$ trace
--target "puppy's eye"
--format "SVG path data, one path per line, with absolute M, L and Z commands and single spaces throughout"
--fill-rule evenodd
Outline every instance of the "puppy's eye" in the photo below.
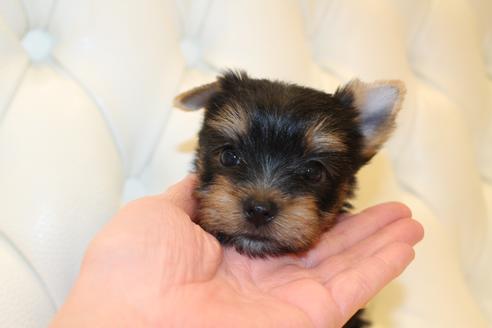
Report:
M 307 181 L 314 183 L 320 182 L 325 176 L 325 170 L 322 164 L 316 161 L 312 161 L 308 163 L 302 168 L 302 169 L 300 173 L 303 178 Z
M 234 150 L 230 149 L 224 149 L 220 154 L 220 161 L 223 166 L 227 167 L 236 166 L 240 164 L 241 160 L 240 158 Z

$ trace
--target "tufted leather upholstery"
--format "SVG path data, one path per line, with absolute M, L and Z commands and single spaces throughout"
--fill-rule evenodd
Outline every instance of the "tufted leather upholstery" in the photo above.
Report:
M 417 258 L 407 272 L 388 287 L 369 305 L 369 313 L 377 327 L 492 327 L 492 115 L 492 2 L 487 0 L 235 0 L 174 1 L 170 0 L 0 0 L 0 327 L 44 327 L 63 301 L 75 277 L 87 243 L 120 205 L 133 198 L 159 192 L 185 175 L 190 168 L 192 141 L 199 126 L 201 113 L 188 113 L 172 110 L 171 99 L 177 92 L 211 80 L 224 67 L 246 68 L 253 76 L 275 77 L 332 91 L 339 84 L 355 76 L 366 80 L 396 78 L 406 81 L 408 92 L 397 132 L 385 151 L 360 173 L 358 208 L 386 200 L 399 200 L 408 203 L 426 228 L 426 239 L 417 248 Z

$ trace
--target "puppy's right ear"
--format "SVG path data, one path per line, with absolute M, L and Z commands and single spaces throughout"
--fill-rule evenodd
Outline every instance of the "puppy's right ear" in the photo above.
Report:
M 218 81 L 216 81 L 211 83 L 203 85 L 182 93 L 175 97 L 173 102 L 174 106 L 183 110 L 188 111 L 194 111 L 205 107 L 213 95 L 220 91 L 220 86 Z

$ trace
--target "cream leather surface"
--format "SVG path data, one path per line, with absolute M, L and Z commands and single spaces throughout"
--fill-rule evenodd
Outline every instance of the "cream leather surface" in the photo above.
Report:
M 0 0 L 0 327 L 44 327 L 62 303 L 75 278 L 84 250 L 91 238 L 122 204 L 141 195 L 160 192 L 190 171 L 193 142 L 200 123 L 202 112 L 185 113 L 172 108 L 172 98 L 180 91 L 212 80 L 222 68 L 244 68 L 253 76 L 283 79 L 331 91 L 351 78 L 405 80 L 408 92 L 397 131 L 385 151 L 360 173 L 360 189 L 356 203 L 359 208 L 390 199 L 406 202 L 426 228 L 426 238 L 417 248 L 417 258 L 408 270 L 369 304 L 369 314 L 376 327 L 492 327 L 492 111 L 492 2 L 488 0 L 193 0 Z

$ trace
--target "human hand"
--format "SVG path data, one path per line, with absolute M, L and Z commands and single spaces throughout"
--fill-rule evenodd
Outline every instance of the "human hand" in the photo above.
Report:
M 413 245 L 423 237 L 422 226 L 412 219 L 409 209 L 398 203 L 388 203 L 370 208 L 358 214 L 341 216 L 336 226 L 325 234 L 315 248 L 301 256 L 291 255 L 266 259 L 252 259 L 241 255 L 232 249 L 223 249 L 215 239 L 192 221 L 196 215 L 197 204 L 191 193 L 196 183 L 195 176 L 189 176 L 162 195 L 144 198 L 131 203 L 122 209 L 92 241 L 85 255 L 78 278 L 67 300 L 54 319 L 51 327 L 230 327 L 340 327 L 361 307 L 383 287 L 402 272 L 414 257 Z

